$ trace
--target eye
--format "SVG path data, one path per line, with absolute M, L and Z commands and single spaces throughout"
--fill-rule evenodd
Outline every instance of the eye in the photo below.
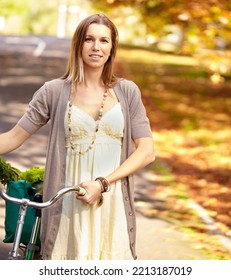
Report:
M 94 40 L 90 37 L 86 37 L 85 40 L 85 42 L 92 42 Z
M 100 42 L 105 43 L 109 43 L 109 40 L 104 38 L 100 40 L 102 41 Z

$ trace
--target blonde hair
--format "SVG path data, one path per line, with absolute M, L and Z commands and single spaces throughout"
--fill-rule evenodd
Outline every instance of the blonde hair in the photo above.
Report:
M 62 77 L 62 79 L 66 79 L 70 80 L 74 84 L 78 84 L 84 81 L 84 73 L 82 55 L 82 48 L 86 37 L 86 33 L 89 26 L 94 23 L 98 24 L 102 24 L 106 26 L 110 29 L 111 33 L 112 47 L 110 56 L 104 66 L 102 74 L 102 79 L 104 84 L 108 87 L 112 86 L 117 80 L 116 76 L 114 75 L 113 70 L 114 62 L 118 45 L 118 33 L 117 29 L 110 19 L 102 13 L 98 13 L 88 17 L 81 21 L 76 30 L 74 34 L 72 39 L 70 56 L 68 61 L 67 68 L 65 73 Z

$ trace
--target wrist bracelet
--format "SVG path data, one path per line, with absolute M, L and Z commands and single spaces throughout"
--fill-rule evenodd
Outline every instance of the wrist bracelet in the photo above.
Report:
M 98 205 L 99 208 L 103 203 L 103 197 L 102 193 L 101 193 L 98 199 L 97 205 Z
M 111 187 L 110 183 L 103 177 L 98 177 L 94 180 L 97 181 L 100 183 L 101 187 L 101 193 L 108 192 L 110 191 Z

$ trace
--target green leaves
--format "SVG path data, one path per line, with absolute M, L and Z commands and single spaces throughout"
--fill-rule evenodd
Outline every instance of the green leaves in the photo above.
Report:
M 19 170 L 13 167 L 2 158 L 0 156 L 0 182 L 5 185 L 10 181 L 15 181 L 19 180 L 20 172 Z
M 6 0 L 1 0 L 0 3 L 1 16 L 5 16 L 7 17 L 11 15 L 15 15 L 22 14 L 28 6 L 27 1 L 23 0 L 25 1 Z
M 41 168 L 37 166 L 36 166 L 20 174 L 20 178 L 21 180 L 25 180 L 31 184 L 43 182 L 44 178 L 44 168 Z
M 40 183 L 44 181 L 44 168 L 41 168 L 37 166 L 35 166 L 26 171 L 22 172 L 16 168 L 11 166 L 10 164 L 6 162 L 6 160 L 0 157 L 0 182 L 5 185 L 10 181 L 13 181 L 24 180 L 31 184 L 38 183 Z

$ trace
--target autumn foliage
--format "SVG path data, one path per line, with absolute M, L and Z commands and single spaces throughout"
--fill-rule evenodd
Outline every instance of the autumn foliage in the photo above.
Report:
M 206 69 L 196 64 L 184 65 L 188 58 L 159 54 L 159 58 L 152 62 L 150 53 L 146 53 L 147 60 L 143 51 L 143 63 L 130 60 L 128 66 L 119 65 L 120 71 L 123 71 L 140 85 L 145 105 L 151 122 L 156 149 L 157 157 L 152 170 L 157 174 L 167 177 L 171 176 L 170 182 L 156 183 L 153 191 L 160 195 L 169 192 L 180 191 L 184 198 L 192 198 L 208 211 L 209 216 L 214 219 L 218 228 L 227 235 L 231 235 L 231 159 L 230 154 L 231 124 L 231 97 L 230 93 L 231 85 L 228 79 L 220 84 L 213 84 Z M 174 199 L 169 197 L 169 203 L 171 200 L 173 210 L 177 200 L 177 195 Z M 137 51 L 137 57 L 141 56 Z M 184 202 L 181 207 L 184 208 Z

